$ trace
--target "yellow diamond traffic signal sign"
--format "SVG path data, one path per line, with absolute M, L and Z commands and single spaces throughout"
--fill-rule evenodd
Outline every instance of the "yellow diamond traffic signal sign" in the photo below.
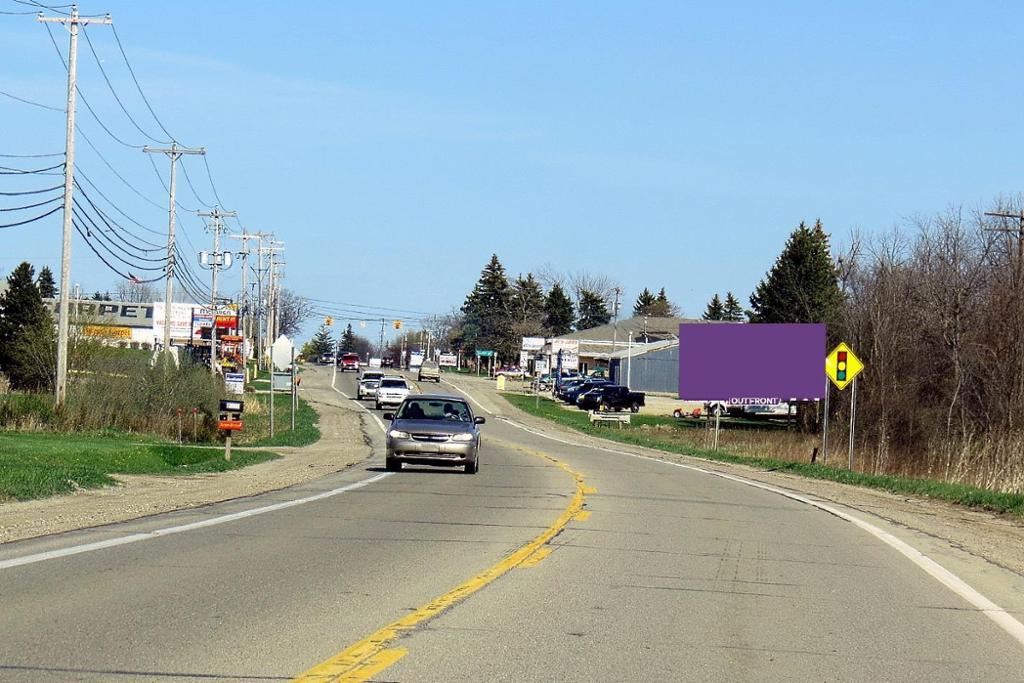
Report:
M 826 357 L 825 366 L 826 374 L 839 390 L 844 390 L 865 367 L 861 361 L 845 343 L 841 343 Z
M 330 316 L 326 316 L 325 319 L 325 323 L 328 327 L 333 325 L 333 318 Z

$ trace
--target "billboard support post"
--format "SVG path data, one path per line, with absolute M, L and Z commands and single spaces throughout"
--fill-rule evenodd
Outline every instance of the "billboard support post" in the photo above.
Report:
M 828 450 L 828 430 L 829 412 L 830 380 L 826 377 L 825 395 L 824 399 L 823 418 L 823 426 L 822 430 L 823 434 L 823 442 L 822 451 L 823 453 L 822 464 L 827 466 Z
M 720 426 L 720 422 L 721 410 L 716 410 L 715 413 L 714 446 L 713 450 L 718 451 L 719 445 Z
M 854 447 L 855 429 L 856 409 L 857 387 L 857 377 L 854 377 L 852 384 L 851 406 L 850 413 L 849 448 L 848 449 L 848 468 L 852 473 L 854 466 Z
M 293 432 L 295 429 L 295 418 L 297 398 L 296 380 L 295 350 L 293 345 L 291 352 L 291 425 L 290 427 Z

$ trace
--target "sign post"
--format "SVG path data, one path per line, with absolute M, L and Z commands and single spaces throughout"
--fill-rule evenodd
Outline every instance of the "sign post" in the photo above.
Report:
M 294 355 L 294 344 L 284 335 L 280 335 L 271 346 L 270 389 L 270 436 L 273 437 L 275 430 L 274 387 L 275 371 L 283 371 L 288 370 L 293 361 Z
M 296 384 L 295 380 L 296 376 L 296 368 L 294 358 L 294 347 L 293 345 L 291 355 L 291 430 L 294 431 L 295 427 L 295 417 L 297 398 Z
M 853 471 L 853 453 L 855 433 L 856 401 L 856 378 L 863 370 L 865 366 L 849 347 L 844 343 L 840 343 L 826 358 L 825 367 L 828 378 L 840 390 L 844 390 L 848 385 L 853 384 L 851 397 L 850 426 L 848 450 L 848 468 Z M 825 424 L 827 428 L 827 401 L 828 393 L 826 393 L 826 405 Z

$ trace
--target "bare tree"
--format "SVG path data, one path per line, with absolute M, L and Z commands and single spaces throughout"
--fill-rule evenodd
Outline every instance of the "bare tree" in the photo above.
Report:
M 303 323 L 314 315 L 314 307 L 312 303 L 289 289 L 281 289 L 278 296 L 278 327 L 280 335 L 293 336 L 300 330 Z
M 115 286 L 113 297 L 116 300 L 131 303 L 151 303 L 157 300 L 159 296 L 154 286 L 150 283 L 137 283 L 126 280 L 119 280 Z

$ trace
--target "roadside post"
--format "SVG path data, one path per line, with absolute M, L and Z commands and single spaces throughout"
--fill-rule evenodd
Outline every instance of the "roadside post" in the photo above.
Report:
M 849 437 L 848 448 L 848 468 L 853 471 L 853 454 L 855 434 L 856 404 L 856 379 L 865 367 L 863 363 L 845 343 L 840 343 L 826 358 L 825 369 L 829 379 L 840 391 L 852 384 Z M 827 424 L 827 401 L 826 403 L 826 426 Z
M 182 416 L 183 412 L 181 408 L 176 409 L 177 416 L 178 428 L 178 442 L 180 445 L 183 441 L 182 428 Z
M 827 466 L 828 450 L 828 428 L 829 406 L 829 397 L 831 389 L 831 379 L 827 377 L 825 384 L 824 412 L 823 419 L 823 455 L 822 464 Z
M 275 408 L 274 404 L 275 392 L 275 381 L 282 375 L 286 378 L 290 378 L 291 374 L 287 372 L 294 364 L 294 344 L 284 335 L 280 335 L 271 346 L 270 381 L 270 436 L 273 437 L 275 433 Z
M 225 433 L 225 461 L 231 461 L 231 455 L 232 435 L 234 431 L 240 431 L 243 425 L 241 417 L 244 410 L 244 402 L 240 400 L 226 399 L 220 400 L 220 411 L 218 424 L 218 428 Z
M 193 442 L 197 442 L 197 426 L 198 412 L 198 408 L 194 407 L 192 409 L 193 437 Z
M 293 432 L 295 428 L 295 418 L 297 398 L 296 380 L 296 369 L 294 347 L 293 345 L 291 353 L 291 424 L 290 428 Z
M 713 444 L 713 450 L 718 451 L 719 447 L 720 423 L 721 411 L 720 407 L 715 410 L 715 423 Z

